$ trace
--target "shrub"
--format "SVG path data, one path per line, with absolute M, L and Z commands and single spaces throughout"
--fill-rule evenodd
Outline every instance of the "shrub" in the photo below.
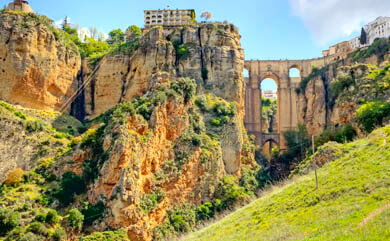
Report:
M 162 189 L 161 189 L 149 194 L 144 194 L 141 199 L 140 206 L 142 210 L 146 213 L 148 213 L 156 208 L 158 204 L 159 203 L 165 198 L 165 194 Z
M 214 206 L 211 202 L 207 202 L 196 208 L 196 219 L 199 220 L 205 220 L 213 218 L 215 214 L 214 207 Z
M 31 121 L 26 121 L 24 125 L 27 131 L 31 133 L 31 132 L 42 131 L 43 129 L 43 123 L 39 120 L 35 120 Z
M 101 201 L 100 200 L 97 204 L 93 205 L 89 203 L 86 203 L 86 204 L 82 210 L 81 212 L 84 217 L 84 224 L 87 225 L 92 225 L 93 222 L 103 217 L 106 207 L 105 207 L 103 202 Z
M 384 118 L 389 117 L 390 115 L 390 103 L 385 102 L 381 101 L 377 101 L 373 102 L 369 102 L 363 105 L 358 109 L 356 114 L 357 120 L 362 130 L 366 132 L 370 132 L 373 131 L 376 126 L 382 125 Z
M 175 231 L 178 232 L 188 232 L 192 230 L 196 223 L 196 215 L 194 209 L 191 207 L 181 207 L 183 208 L 173 210 L 169 212 L 169 219 L 170 223 Z
M 59 216 L 55 210 L 49 210 L 47 214 L 46 213 L 45 222 L 52 225 L 56 224 L 60 221 L 60 217 Z
M 27 229 L 27 232 L 31 232 L 38 235 L 46 236 L 48 235 L 48 231 L 44 224 L 43 224 L 39 222 L 34 222 L 30 224 Z
M 204 112 L 208 111 L 208 106 L 206 97 L 202 95 L 203 96 L 199 96 L 195 101 L 195 103 L 199 108 L 200 110 Z
M 182 44 L 180 40 L 174 40 L 173 43 L 174 48 L 176 53 L 177 59 L 180 60 L 188 58 L 189 53 L 189 49 L 187 45 L 186 44 Z
M 242 171 L 241 177 L 239 181 L 239 184 L 240 186 L 245 188 L 245 192 L 251 195 L 253 195 L 255 191 L 259 186 L 258 180 L 256 179 L 256 175 L 258 171 L 259 167 L 255 168 L 251 166 L 243 165 L 241 173 Z
M 0 235 L 4 235 L 19 225 L 20 221 L 20 217 L 18 213 L 11 210 L 7 208 L 0 208 Z
M 218 127 L 222 126 L 222 121 L 219 119 L 218 118 L 210 120 L 210 124 L 213 126 Z
M 27 119 L 25 115 L 22 113 L 18 111 L 13 113 L 15 114 L 14 115 L 18 117 L 23 120 L 26 120 Z
M 23 235 L 20 239 L 17 240 L 20 241 L 40 241 L 44 240 L 44 237 L 41 236 L 33 233 L 31 232 L 27 232 L 27 233 Z
M 193 133 L 192 138 L 191 142 L 192 140 L 192 145 L 196 147 L 198 147 L 202 145 L 202 140 L 201 136 L 197 135 L 198 134 L 194 134 Z
M 40 213 L 36 215 L 34 219 L 35 221 L 43 223 L 44 221 L 45 223 L 46 218 L 46 214 L 44 213 Z
M 377 101 L 373 102 L 369 102 L 363 105 L 357 110 L 356 114 L 357 120 L 362 130 L 366 132 L 370 132 L 373 131 L 376 126 L 382 125 L 382 123 L 385 118 L 390 116 L 390 104 L 386 102 L 382 101 Z
M 81 241 L 129 241 L 129 239 L 125 230 L 118 230 L 114 231 L 98 232 L 92 234 L 85 237 L 81 237 L 80 240 Z
M 321 146 L 326 143 L 332 141 L 340 143 L 344 143 L 346 142 L 353 141 L 354 138 L 357 134 L 352 125 L 351 124 L 347 124 L 347 125 L 341 127 L 335 128 L 329 128 L 322 132 L 320 136 L 315 139 L 315 146 L 317 147 Z
M 171 84 L 171 88 L 176 91 L 179 95 L 183 96 L 184 98 L 185 103 L 188 103 L 195 95 L 197 86 L 195 80 L 187 78 L 180 78 Z
M 220 182 L 217 188 L 215 193 L 215 197 L 221 200 L 223 209 L 230 208 L 238 201 L 243 199 L 247 197 L 246 193 L 244 188 L 239 186 L 238 183 L 237 177 L 230 175 L 228 175 L 223 178 Z
M 60 189 L 55 195 L 63 205 L 67 205 L 71 203 L 75 194 L 81 194 L 85 189 L 85 184 L 82 178 L 74 173 L 72 172 L 67 172 L 65 173 L 64 173 L 60 182 Z
M 132 116 L 136 114 L 136 111 L 134 105 L 131 103 L 133 102 L 122 102 L 122 103 L 118 105 L 115 109 L 113 113 L 113 116 L 114 122 L 118 122 L 121 124 L 123 124 L 127 122 L 127 120 L 128 116 Z
M 352 75 L 348 74 L 343 74 L 345 75 L 339 76 L 332 81 L 330 85 L 329 90 L 330 107 L 333 107 L 337 98 L 338 98 L 343 91 L 355 83 L 355 80 Z
M 70 210 L 67 217 L 66 218 L 67 223 L 69 226 L 70 227 L 77 231 L 81 231 L 83 225 L 84 217 L 84 216 L 78 209 L 74 208 Z
M 52 237 L 54 241 L 61 241 L 66 240 L 67 236 L 65 230 L 61 228 L 57 228 L 59 229 L 55 229 L 55 230 Z
M 20 184 L 23 180 L 24 171 L 20 168 L 18 168 L 13 170 L 8 173 L 5 181 L 4 182 L 5 185 L 10 186 L 16 186 Z

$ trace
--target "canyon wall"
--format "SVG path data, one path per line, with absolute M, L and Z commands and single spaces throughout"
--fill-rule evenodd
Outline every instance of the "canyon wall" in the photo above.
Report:
M 243 116 L 244 99 L 243 94 L 244 83 L 243 78 L 244 52 L 240 44 L 240 36 L 236 27 L 229 24 L 202 24 L 196 27 L 188 26 L 189 27 L 171 28 L 155 27 L 146 33 L 140 40 L 140 46 L 132 55 L 124 54 L 110 54 L 103 59 L 90 87 L 86 92 L 86 108 L 88 118 L 95 117 L 122 101 L 131 100 L 134 96 L 142 94 L 147 88 L 151 76 L 160 71 L 168 72 L 172 77 L 188 77 L 197 81 L 199 93 L 211 92 L 224 99 L 237 102 L 241 116 Z M 178 54 L 178 48 L 186 48 L 185 54 Z
M 20 105 L 31 108 L 47 110 L 58 110 L 74 92 L 76 88 L 76 79 L 80 66 L 81 61 L 80 56 L 75 46 L 68 46 L 64 43 L 59 41 L 51 29 L 43 22 L 44 18 L 34 18 L 35 15 L 7 12 L 3 12 L 0 16 L 0 99 L 4 100 L 10 103 Z

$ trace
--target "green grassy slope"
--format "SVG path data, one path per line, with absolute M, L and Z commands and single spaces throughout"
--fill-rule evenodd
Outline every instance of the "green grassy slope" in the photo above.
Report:
M 327 164 L 318 171 L 319 183 L 319 189 L 315 191 L 315 178 L 313 173 L 298 178 L 288 185 L 261 198 L 249 205 L 237 211 L 218 222 L 198 232 L 185 237 L 184 240 L 252 240 L 371 240 L 390 240 L 390 209 L 385 209 L 377 215 L 372 215 L 377 210 L 390 204 L 390 125 L 375 131 L 365 139 L 360 140 L 340 146 L 344 154 L 339 159 Z M 366 218 L 367 223 L 360 228 L 357 228 Z

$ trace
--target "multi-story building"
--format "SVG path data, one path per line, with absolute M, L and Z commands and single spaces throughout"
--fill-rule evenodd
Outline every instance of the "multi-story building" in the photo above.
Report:
M 267 99 L 269 99 L 273 101 L 277 99 L 277 93 L 275 91 L 269 90 L 266 90 L 262 91 L 262 96 Z
M 378 38 L 386 38 L 390 36 L 390 17 L 378 17 L 377 19 L 364 26 L 364 28 L 367 34 L 367 44 L 370 45 Z
M 196 22 L 195 18 L 196 20 L 195 10 L 191 9 L 183 10 L 175 9 L 177 10 L 165 9 L 163 10 L 146 10 L 144 11 L 145 19 L 144 18 L 145 28 L 147 28 L 152 27 L 158 25 L 170 25 L 168 26 L 186 25 L 191 24 Z
M 369 23 L 363 27 L 366 33 L 367 39 L 365 44 L 361 44 L 361 36 L 356 37 L 349 41 L 340 43 L 333 46 L 328 50 L 323 50 L 323 56 L 344 55 L 357 49 L 369 46 L 378 38 L 390 38 L 390 17 L 378 17 L 377 19 Z
M 14 0 L 14 1 L 8 4 L 7 9 L 9 10 L 16 11 L 20 11 L 28 13 L 35 13 L 29 5 L 28 1 L 24 0 Z

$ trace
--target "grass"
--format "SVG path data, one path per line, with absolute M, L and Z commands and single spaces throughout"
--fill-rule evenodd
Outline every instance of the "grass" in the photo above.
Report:
M 326 164 L 319 172 L 319 189 L 315 191 L 315 181 L 313 172 L 298 178 L 288 185 L 262 197 L 246 207 L 235 212 L 218 222 L 200 231 L 187 236 L 184 240 L 298 240 L 390 240 L 390 214 L 389 210 L 384 211 L 361 228 L 356 227 L 371 213 L 389 203 L 390 193 L 390 126 L 375 131 L 367 138 L 343 145 L 344 154 L 333 162 Z

